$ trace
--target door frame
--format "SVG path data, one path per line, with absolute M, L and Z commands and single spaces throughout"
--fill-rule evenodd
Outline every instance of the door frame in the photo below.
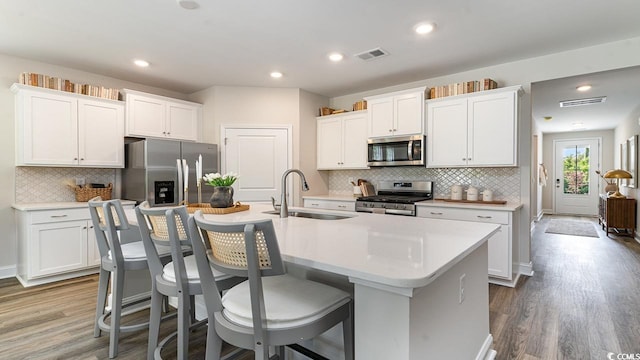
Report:
M 573 138 L 553 139 L 553 160 L 552 164 L 553 168 L 553 175 L 551 183 L 552 189 L 552 209 L 554 214 L 557 214 L 557 192 L 555 186 L 555 179 L 559 178 L 556 173 L 557 167 L 557 157 L 556 150 L 558 142 L 571 141 L 575 141 L 577 142 L 581 141 L 598 140 L 598 155 L 597 164 L 598 170 L 602 163 L 602 151 L 603 137 L 595 137 L 585 137 Z M 600 182 L 598 178 L 597 182 L 597 186 L 596 188 L 599 195 L 600 192 Z M 596 203 L 596 216 L 597 214 L 597 201 Z M 590 169 L 590 171 L 593 170 L 595 171 L 595 169 Z
M 287 130 L 287 168 L 290 169 L 293 165 L 293 126 L 290 124 L 253 124 L 249 123 L 237 124 L 220 124 L 220 140 L 219 144 L 220 164 L 220 173 L 223 174 L 227 172 L 226 165 L 226 157 L 225 134 L 228 129 L 257 129 L 280 130 Z M 288 182 L 286 191 L 293 196 L 291 192 L 292 186 L 292 182 Z

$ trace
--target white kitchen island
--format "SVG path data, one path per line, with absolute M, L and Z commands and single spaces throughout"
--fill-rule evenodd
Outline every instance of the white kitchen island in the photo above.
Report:
M 498 229 L 499 225 L 375 214 L 332 212 L 353 217 L 339 220 L 323 220 L 293 217 L 282 219 L 262 212 L 272 209 L 270 205 L 251 204 L 251 210 L 224 215 L 204 215 L 208 219 L 224 222 L 240 222 L 269 218 L 273 220 L 283 258 L 293 272 L 351 290 L 354 295 L 355 323 L 355 353 L 358 360 L 395 359 L 492 359 L 495 355 L 489 330 L 489 316 L 487 274 L 487 241 Z M 290 208 L 309 212 L 332 213 L 328 211 Z M 334 360 L 334 354 L 326 355 Z

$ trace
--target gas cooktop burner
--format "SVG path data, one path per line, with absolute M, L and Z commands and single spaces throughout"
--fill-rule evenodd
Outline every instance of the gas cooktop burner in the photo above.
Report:
M 415 206 L 416 202 L 433 199 L 433 183 L 430 181 L 417 181 L 413 182 L 401 181 L 383 181 L 379 183 L 378 191 L 378 195 L 361 197 L 356 200 L 356 211 L 412 216 L 416 215 Z

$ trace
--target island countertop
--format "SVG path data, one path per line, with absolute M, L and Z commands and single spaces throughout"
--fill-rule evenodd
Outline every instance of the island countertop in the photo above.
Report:
M 346 276 L 353 280 L 361 280 L 399 288 L 415 288 L 424 287 L 481 245 L 499 229 L 499 225 L 377 214 L 336 212 L 302 208 L 290 208 L 290 211 L 299 210 L 307 212 L 330 213 L 351 217 L 338 220 L 321 220 L 295 217 L 283 218 L 262 212 L 274 209 L 269 205 L 254 202 L 249 210 L 223 215 L 204 214 L 206 219 L 223 222 L 241 222 L 272 218 L 283 258 L 287 262 Z M 131 221 L 135 221 L 134 211 L 129 210 L 127 216 Z

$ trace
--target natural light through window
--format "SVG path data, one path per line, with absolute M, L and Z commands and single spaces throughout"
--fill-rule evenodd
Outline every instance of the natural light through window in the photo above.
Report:
M 589 169 L 590 163 L 588 146 L 571 146 L 563 149 L 563 188 L 564 194 L 589 195 Z

